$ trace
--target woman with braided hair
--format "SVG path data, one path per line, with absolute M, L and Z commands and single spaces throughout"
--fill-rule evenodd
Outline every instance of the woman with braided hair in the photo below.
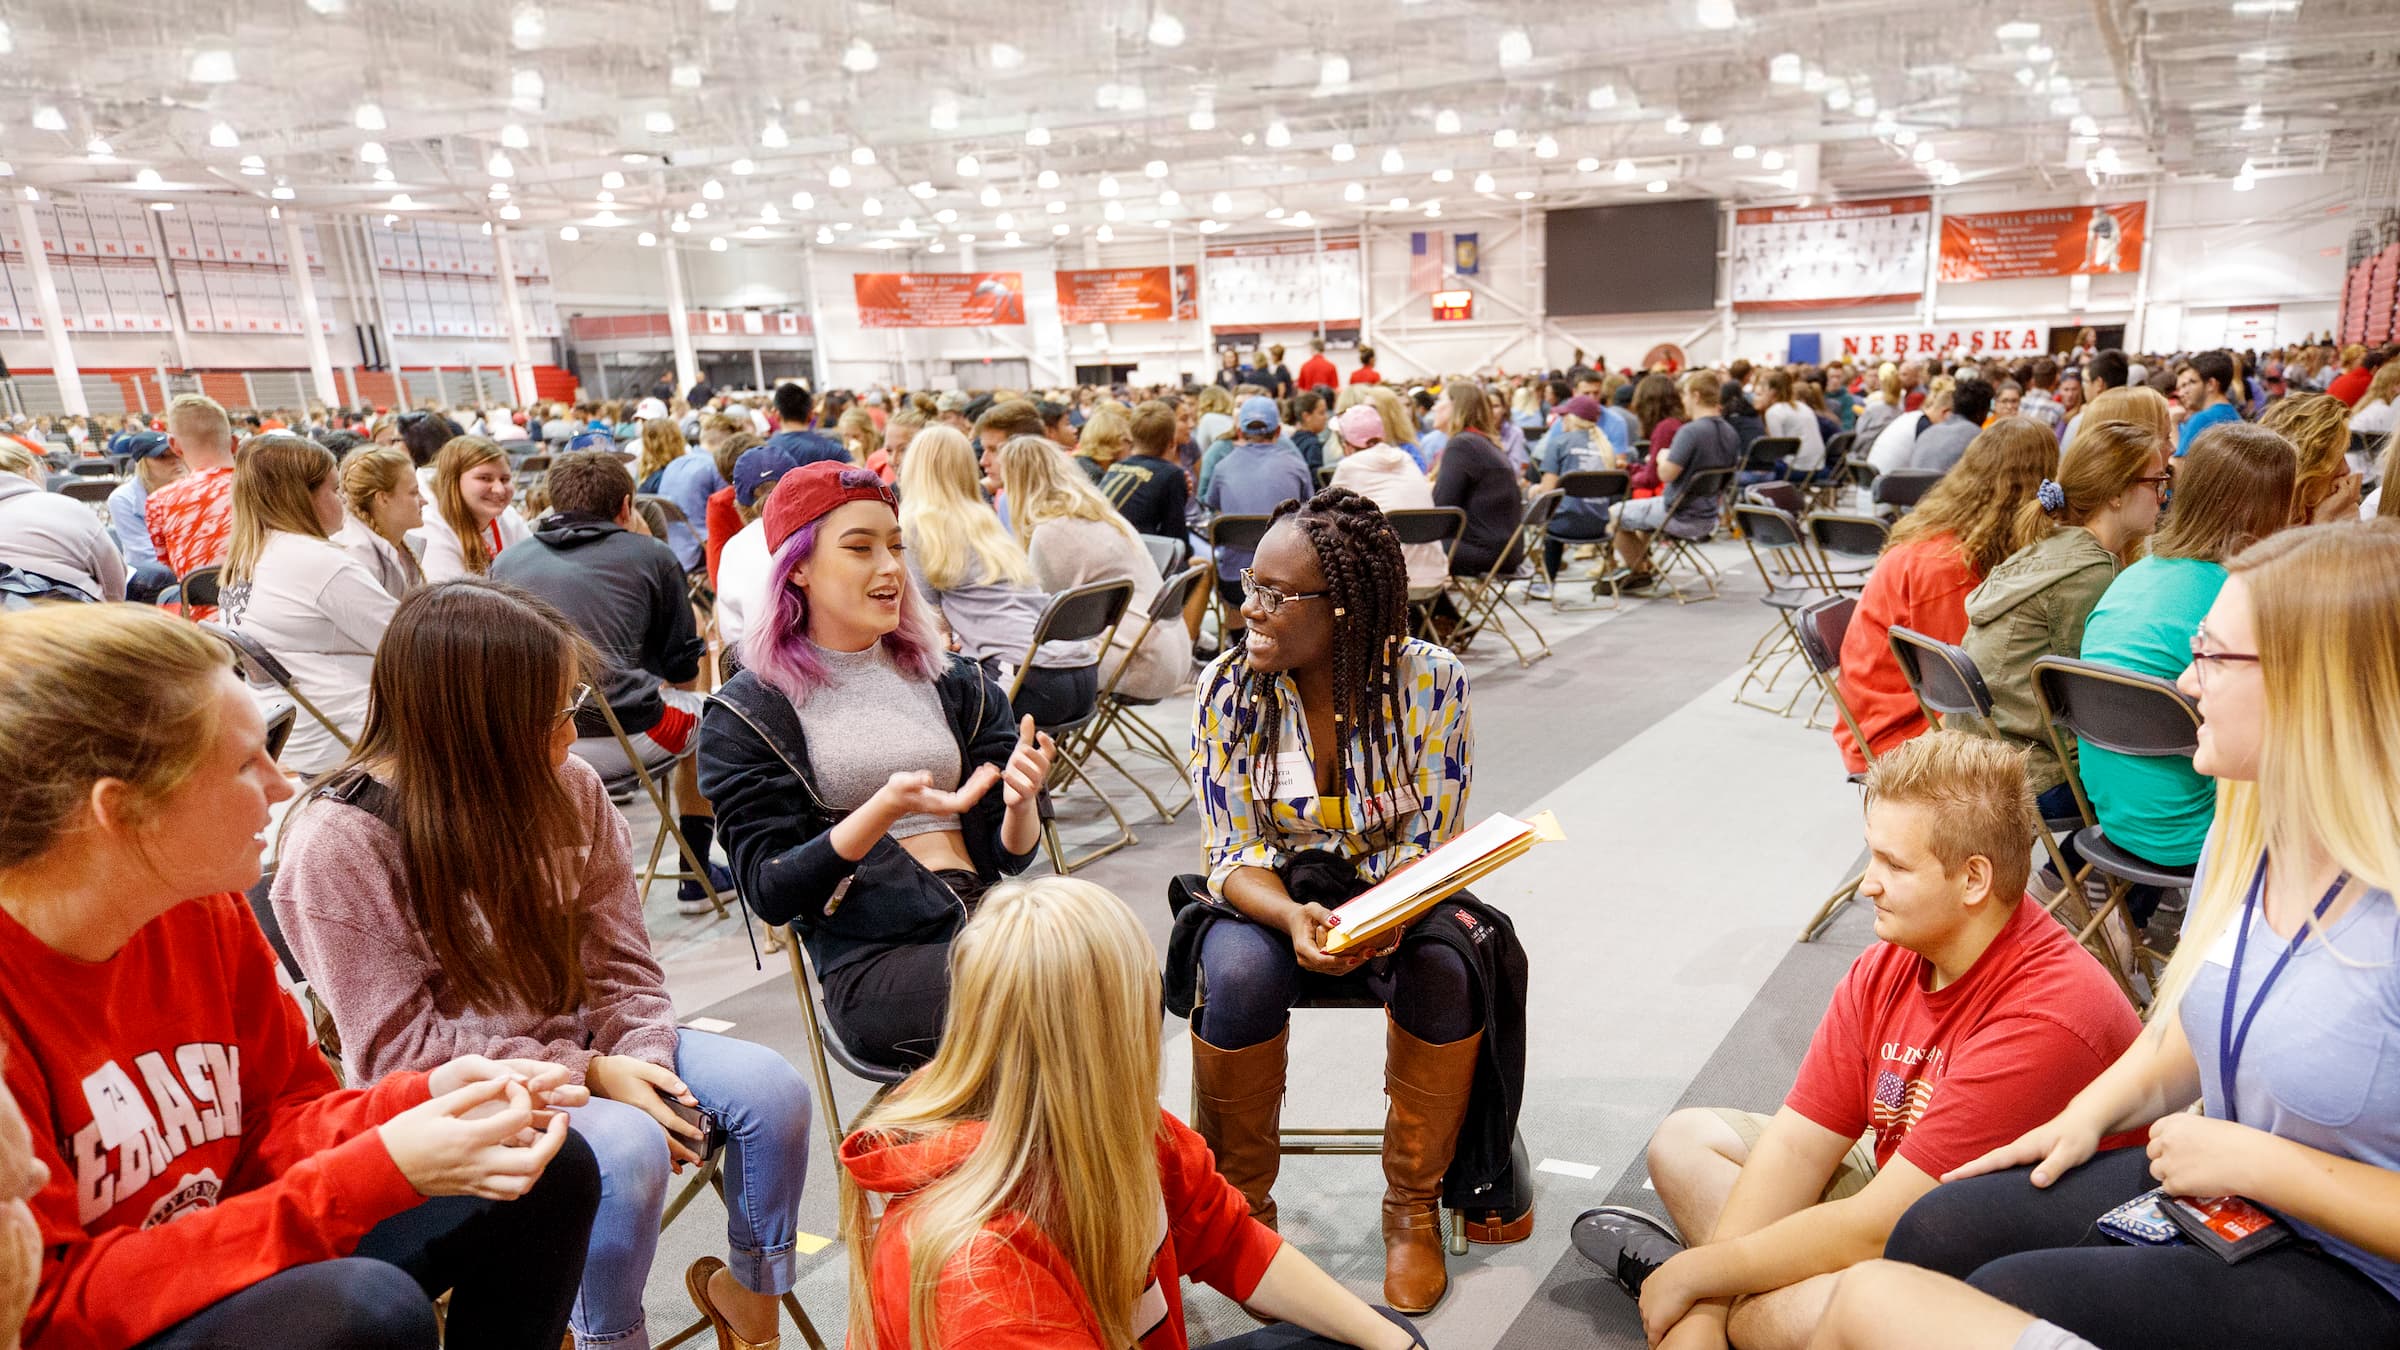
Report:
M 1386 1006 L 1389 1110 L 1384 1138 L 1385 1302 L 1404 1313 L 1429 1311 L 1446 1290 L 1438 1207 L 1471 1102 L 1483 1113 L 1495 1096 L 1508 1101 L 1497 1129 L 1502 1155 L 1514 1126 L 1509 1087 L 1477 1089 L 1479 1067 L 1507 1079 L 1507 1055 L 1486 1044 L 1492 994 L 1521 990 L 1522 960 L 1506 920 L 1469 900 L 1443 906 L 1373 950 L 1326 954 L 1332 907 L 1411 864 L 1464 828 L 1471 739 L 1465 668 L 1449 651 L 1407 635 L 1407 573 L 1398 541 L 1376 505 L 1346 488 L 1326 488 L 1303 505 L 1286 501 L 1241 578 L 1248 635 L 1200 676 L 1194 719 L 1195 787 L 1205 813 L 1209 900 L 1224 913 L 1198 937 L 1201 1001 L 1192 1013 L 1197 1128 L 1256 1216 L 1272 1227 L 1290 1008 L 1304 995 L 1369 994 Z M 1516 1242 L 1531 1232 L 1531 1211 L 1470 1215 L 1469 1236 L 1485 1242 Z M 1477 944 L 1515 963 L 1504 981 L 1487 980 L 1484 953 L 1445 934 L 1443 925 L 1482 930 Z M 1493 1132 L 1479 1114 L 1476 1140 Z

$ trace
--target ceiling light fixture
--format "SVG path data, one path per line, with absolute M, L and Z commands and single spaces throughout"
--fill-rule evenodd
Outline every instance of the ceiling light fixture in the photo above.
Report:
M 855 74 L 862 74 L 875 70 L 879 60 L 875 49 L 865 38 L 854 38 L 845 49 L 840 62 L 844 69 Z
M 1154 159 L 1149 161 L 1144 165 L 1143 172 L 1145 176 L 1154 179 L 1164 179 L 1170 171 L 1165 160 Z
M 488 159 L 486 168 L 491 177 L 504 179 L 515 176 L 513 163 L 505 151 L 495 150 Z
M 1123 221 L 1126 217 L 1125 205 L 1120 200 L 1110 200 L 1104 203 L 1103 210 L 1104 219 L 1114 222 Z
M 1105 223 L 1096 228 L 1094 238 L 1102 243 L 1114 242 L 1114 232 L 1111 226 Z
M 498 214 L 501 219 L 513 222 L 521 218 L 522 212 L 520 208 L 512 202 L 504 204 L 499 208 Z M 278 190 L 288 192 L 288 188 Z
M 1390 199 L 1388 206 L 1389 210 L 1400 211 L 1408 210 L 1410 203 L 1410 199 L 1404 196 L 1397 196 Z
M 1004 231 L 1014 228 L 1015 221 L 1012 213 L 1002 212 L 997 215 L 994 221 L 995 227 Z
M 977 177 L 980 173 L 980 163 L 973 154 L 961 154 L 954 164 L 955 173 L 961 177 Z
M 1690 122 L 1677 112 L 1666 117 L 1662 124 L 1664 130 L 1668 135 L 1681 136 L 1687 133 L 1691 128 Z
M 576 226 L 570 224 L 561 226 L 558 233 L 561 241 L 574 242 L 580 239 L 580 232 Z
M 637 237 L 637 245 L 645 248 L 656 247 L 657 239 L 655 233 L 648 231 L 641 231 Z
M 1162 207 L 1173 207 L 1179 205 L 1181 200 L 1179 192 L 1172 188 L 1161 189 L 1158 198 L 1158 204 Z M 1064 212 L 1064 202 L 1053 202 L 1052 205 L 1058 212 Z
M 875 151 L 864 143 L 853 147 L 850 153 L 850 160 L 853 165 L 861 167 L 872 166 L 876 161 Z
M 270 196 L 277 201 L 289 201 L 294 199 L 296 195 L 295 190 L 286 185 L 278 185 L 270 190 Z
M 644 121 L 645 130 L 654 135 L 671 135 L 675 129 L 675 122 L 672 114 L 662 109 L 651 111 L 645 114 Z
M 1313 222 L 1310 212 L 1304 209 L 1293 213 L 1288 222 L 1296 228 L 1309 228 Z
M 1587 156 L 1577 159 L 1576 166 L 1579 172 L 1588 173 L 1597 172 L 1600 166 L 1600 161 L 1596 157 Z
M 1204 98 L 1194 106 L 1187 119 L 1188 128 L 1195 131 L 1206 131 L 1213 130 L 1216 124 L 1212 102 Z
M 702 72 L 698 66 L 690 63 L 679 63 L 670 68 L 670 87 L 681 89 L 698 89 L 702 82 Z
M 987 48 L 987 58 L 994 69 L 1005 71 L 1015 70 L 1023 66 L 1025 58 L 1022 49 L 1005 42 L 994 42 Z
M 1347 57 L 1338 53 L 1322 56 L 1317 89 L 1321 93 L 1337 92 L 1349 84 L 1351 76 L 1351 68 Z
M 1120 194 L 1121 186 L 1118 179 L 1113 175 L 1103 175 L 1096 184 L 1096 191 L 1104 198 L 1114 198 Z
M 374 164 L 388 163 L 388 155 L 384 147 L 378 142 L 369 140 L 361 143 L 357 151 L 357 157 L 363 162 Z
M 1706 29 L 1721 31 L 1739 26 L 1740 18 L 1733 0 L 1698 0 L 1695 16 L 1700 26 Z
M 1490 194 L 1496 190 L 1496 182 L 1493 176 L 1488 172 L 1478 173 L 1472 184 L 1474 190 L 1479 193 Z
M 511 38 L 513 45 L 520 49 L 532 49 L 541 45 L 546 35 L 546 15 L 540 6 L 532 4 L 522 4 L 517 7 L 512 16 Z
M 709 213 L 708 205 L 704 202 L 696 202 L 691 205 L 687 213 L 692 219 L 704 219 Z
M 236 82 L 239 78 L 233 53 L 229 49 L 213 47 L 195 51 L 190 60 L 187 76 L 191 82 L 206 84 L 228 84 Z
M 1163 47 L 1179 47 L 1187 37 L 1183 23 L 1173 14 L 1161 9 L 1154 14 L 1147 30 L 1148 39 L 1152 44 Z
M 762 148 L 773 149 L 782 149 L 789 145 L 789 136 L 778 120 L 770 120 L 762 127 L 759 137 L 759 142 Z
M 36 108 L 32 117 L 32 124 L 36 129 L 53 132 L 63 132 L 67 130 L 67 124 L 62 114 L 55 106 L 43 105 Z
M 715 236 L 710 239 L 708 245 L 709 249 L 714 252 L 724 252 L 728 250 L 729 246 L 727 239 L 722 236 Z
M 1731 152 L 1733 158 L 1737 160 L 1751 160 L 1757 157 L 1758 152 L 1755 146 L 1747 143 L 1734 145 Z
M 1388 147 L 1380 159 L 1380 170 L 1386 174 L 1398 174 L 1405 171 L 1405 159 L 1397 146 Z
M 1041 190 L 1055 190 L 1060 184 L 1060 176 L 1055 169 L 1043 169 L 1036 178 L 1037 188 Z
M 954 223 L 959 215 L 954 208 L 943 208 L 935 212 L 934 219 L 939 223 L 945 225 Z
M 2040 39 L 2042 29 L 2040 23 L 2027 20 L 2015 20 L 1999 25 L 1995 34 L 2001 42 L 2019 42 L 2030 43 Z
M 691 227 L 689 219 L 682 215 L 677 215 L 670 222 L 670 231 L 679 234 L 690 232 Z
M 545 79 L 538 70 L 526 68 L 513 71 L 511 79 L 511 107 L 518 111 L 535 111 L 539 109 L 545 96 Z
M 2087 139 L 2096 139 L 2099 134 L 2096 120 L 2086 113 L 2074 117 L 2070 124 L 2070 132 L 2077 137 Z M 2253 109 L 2258 105 L 2252 105 Z
M 88 157 L 95 160 L 106 160 L 113 157 L 113 147 L 103 137 L 95 136 L 88 140 L 85 147 Z
M 1288 147 L 1291 142 L 1291 134 L 1287 124 L 1280 119 L 1271 120 L 1265 132 L 1265 141 L 1268 146 L 1274 148 Z
M 1051 134 L 1044 126 L 1036 125 L 1031 127 L 1026 131 L 1024 139 L 1026 144 L 1033 147 L 1045 147 L 1051 144 Z
M 746 176 L 755 172 L 755 163 L 747 157 L 734 159 L 728 167 L 731 172 L 738 176 Z
M 264 174 L 266 167 L 263 158 L 254 154 L 243 156 L 239 162 L 239 170 L 243 175 L 258 176 Z
M 1518 201 L 1531 201 L 1536 195 L 1533 191 L 1520 189 L 1511 195 Z
M 1334 144 L 1329 150 L 1330 157 L 1336 162 L 1346 163 L 1356 159 L 1356 150 L 1353 144 L 1347 141 L 1342 141 Z
M 354 126 L 362 130 L 379 132 L 387 129 L 387 120 L 383 111 L 377 103 L 370 101 L 359 103 L 354 110 L 353 117 Z
M 163 178 L 155 169 L 146 167 L 138 171 L 134 180 L 134 186 L 145 188 L 157 188 L 163 186 Z
M 955 131 L 959 123 L 959 108 L 955 95 L 945 92 L 936 96 L 929 109 L 928 115 L 930 128 L 939 131 Z
M 1936 156 L 1936 150 L 1934 144 L 1929 140 L 1919 140 L 1913 148 L 1911 156 L 1913 161 L 1919 164 L 1930 163 Z
M 1612 170 L 1615 180 L 1621 182 L 1630 182 L 1636 177 L 1636 167 L 1630 159 L 1621 158 L 1617 161 Z
M 1668 190 L 1669 184 L 1665 179 L 1653 179 L 1646 184 L 1646 191 L 1652 194 L 1662 194 Z
M 827 181 L 829 186 L 836 189 L 848 188 L 851 184 L 852 176 L 847 166 L 836 163 L 827 170 Z
M 1535 156 L 1542 159 L 1553 159 L 1559 154 L 1559 145 L 1553 136 L 1545 134 L 1537 139 L 1533 148 Z
M 1844 84 L 1834 84 L 1826 92 L 1824 96 L 1827 106 L 1834 111 L 1843 111 L 1849 108 L 1853 101 L 1852 95 L 1848 86 Z
M 1530 63 L 1533 55 L 1530 35 L 1524 29 L 1507 29 L 1501 35 L 1498 42 L 1498 61 L 1503 68 L 1519 67 Z
M 1432 171 L 1431 176 L 1433 182 L 1446 184 L 1453 181 L 1456 173 L 1450 168 L 1445 166 Z
M 870 196 L 862 200 L 861 209 L 862 214 L 871 218 L 880 216 L 883 211 L 883 206 L 877 198 Z
M 1437 112 L 1435 119 L 1435 129 L 1438 134 L 1449 135 L 1456 134 L 1462 129 L 1462 121 L 1457 111 L 1451 108 L 1443 108 Z
M 504 125 L 499 132 L 500 143 L 505 147 L 513 149 L 525 149 L 530 147 L 530 137 L 525 128 L 520 124 L 512 122 Z
M 626 181 L 624 175 L 616 170 L 608 170 L 602 176 L 600 182 L 603 190 L 614 191 L 624 188 Z
M 719 180 L 712 178 L 705 181 L 701 186 L 700 191 L 703 198 L 712 201 L 722 200 L 725 196 L 725 189 Z
M 982 189 L 978 199 L 981 205 L 986 208 L 997 207 L 1002 199 L 1002 195 L 996 186 L 988 185 Z
M 1517 143 L 1517 134 L 1513 128 L 1504 126 L 1492 132 L 1491 143 L 1494 148 L 1501 149 L 1513 148 Z
M 1618 101 L 1618 94 L 1614 84 L 1603 84 L 1595 86 L 1587 91 L 1586 100 L 1587 108 L 1593 111 L 1602 111 L 1615 107 Z
M 387 204 L 387 208 L 394 211 L 401 210 L 414 209 L 417 205 L 406 192 L 399 192 L 392 196 Z
M 813 194 L 806 191 L 796 191 L 792 196 L 789 203 L 791 208 L 795 211 L 805 212 L 813 209 L 815 204 Z
M 1364 184 L 1354 181 L 1345 185 L 1343 192 L 1345 201 L 1353 203 L 1363 202 L 1366 194 Z
M 1801 83 L 1803 76 L 1803 60 L 1797 53 L 1783 52 L 1770 59 L 1769 76 L 1771 83 L 1782 85 L 1795 85 Z
M 1233 200 L 1228 192 L 1220 191 L 1213 195 L 1210 201 L 1210 209 L 1212 213 L 1221 216 L 1231 214 L 1233 209 Z
M 377 165 L 372 176 L 377 183 L 389 183 L 395 181 L 395 176 L 389 165 Z
M 238 148 L 240 141 L 237 131 L 228 122 L 220 121 L 212 125 L 209 134 L 209 144 L 215 148 Z

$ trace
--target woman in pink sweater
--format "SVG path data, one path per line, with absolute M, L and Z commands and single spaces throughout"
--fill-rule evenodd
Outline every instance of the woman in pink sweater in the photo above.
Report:
M 794 1284 L 797 1209 L 805 1180 L 811 1099 L 797 1070 L 764 1046 L 679 1028 L 644 927 L 626 828 L 593 768 L 568 754 L 593 691 L 579 681 L 598 661 L 554 608 L 501 583 L 459 579 L 414 591 L 397 610 L 376 656 L 370 712 L 356 750 L 291 813 L 272 901 L 297 958 L 333 1014 L 354 1077 L 420 1067 L 466 1051 L 563 1065 L 594 1099 L 571 1114 L 605 1178 L 573 1321 L 579 1345 L 646 1346 L 642 1300 L 671 1174 L 724 1146 L 730 1264 L 704 1256 L 687 1271 L 686 1287 L 727 1348 L 775 1345 L 778 1298 Z

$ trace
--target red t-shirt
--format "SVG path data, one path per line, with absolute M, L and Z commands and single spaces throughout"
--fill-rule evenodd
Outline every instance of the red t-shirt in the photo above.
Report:
M 180 578 L 201 567 L 223 563 L 229 553 L 233 470 L 232 466 L 192 473 L 149 494 L 145 504 L 145 520 L 160 562 L 169 568 Z M 206 619 L 215 617 L 214 607 L 198 606 L 188 610 L 191 618 Z
M 2050 1119 L 2121 1054 L 2141 1032 L 2141 1023 L 2118 986 L 2062 925 L 2028 897 L 1967 974 L 1939 992 L 1927 992 L 1931 963 L 1908 949 L 1880 941 L 1860 955 L 1836 990 L 1784 1104 L 1834 1133 L 1853 1138 L 1873 1127 L 1879 1168 L 1897 1152 L 1922 1172 L 1937 1178 Z M 2103 1148 L 2142 1143 L 2140 1131 L 2103 1141 Z
M 1296 377 L 1296 384 L 1303 390 L 1338 387 L 1341 383 L 1338 371 L 1334 364 L 1321 353 L 1315 353 L 1300 368 Z
M 1351 374 L 1348 383 L 1353 384 L 1377 384 L 1381 383 L 1380 373 L 1370 366 L 1362 366 Z
M 1867 581 L 1841 647 L 1838 687 L 1873 751 L 1879 755 L 1926 731 L 1929 727 L 1890 647 L 1888 635 L 1891 626 L 1907 627 L 1947 643 L 1960 643 L 1969 627 L 1964 601 L 1982 579 L 1960 555 L 1955 536 L 1947 534 L 1903 543 L 1882 555 Z M 1847 726 L 1837 718 L 1832 731 L 1850 772 L 1863 772 L 1867 766 Z
M 704 543 L 706 569 L 712 589 L 716 584 L 723 545 L 744 525 L 736 505 L 734 488 L 727 486 L 711 494 L 706 503 L 705 516 L 706 536 Z
M 2338 375 L 2329 385 L 2326 392 L 2347 404 L 2355 407 L 2372 382 L 2374 372 L 2362 368 L 2347 370 Z
M 127 1346 L 144 1340 L 223 1298 L 293 1266 L 348 1256 L 371 1228 L 422 1199 L 393 1162 L 376 1126 L 428 1097 L 423 1073 L 395 1073 L 364 1090 L 339 1089 L 293 999 L 280 988 L 273 955 L 241 895 L 227 894 L 186 902 L 142 927 L 115 957 L 93 964 L 59 954 L 0 912 L 0 1042 L 6 1046 L 5 1081 L 29 1125 L 33 1155 L 49 1168 L 49 1181 L 30 1201 L 43 1251 L 38 1286 L 24 1333 L 27 1350 Z

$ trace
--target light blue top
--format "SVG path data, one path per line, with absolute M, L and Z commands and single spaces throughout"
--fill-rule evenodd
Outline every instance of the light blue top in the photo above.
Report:
M 705 562 L 706 509 L 709 496 L 727 486 L 711 455 L 695 446 L 660 470 L 658 494 L 673 502 L 685 515 L 686 523 L 670 523 L 667 541 L 686 572 L 699 569 Z
M 1629 413 L 1611 404 L 1602 406 L 1602 417 L 1596 425 L 1613 448 L 1621 456 L 1631 456 L 1633 434 L 1633 422 Z
M 2179 429 L 2175 456 L 2185 456 L 2193 439 L 2207 427 L 2221 423 L 2239 420 L 2239 412 L 2230 401 L 2208 406 L 2186 417 Z
M 109 496 L 106 503 L 110 533 L 128 568 L 159 565 L 155 547 L 148 531 L 145 512 L 147 487 L 137 472 L 128 476 Z
M 1571 427 L 1563 420 L 1553 427 L 1541 443 L 1537 468 L 1544 474 L 1557 474 L 1606 469 L 1608 465 L 1604 453 L 1592 444 L 1592 433 Z M 1570 497 L 1562 500 L 1558 508 L 1558 515 L 1575 517 L 1586 522 L 1604 521 L 1610 504 L 1604 500 Z
M 2329 927 L 2308 937 L 2277 979 L 2251 1026 L 2238 1067 L 2235 1120 L 2313 1149 L 2389 1170 L 2400 1170 L 2400 913 L 2391 894 L 2378 889 L 2353 902 Z M 2194 1053 L 2209 1117 L 2227 1119 L 2218 1049 L 2238 916 L 2213 946 L 2179 1007 L 2180 1020 Z M 2288 941 L 2268 926 L 2262 914 L 2253 921 L 2234 1004 L 2236 1027 Z M 2286 1215 L 2284 1221 L 2400 1298 L 2400 1261 L 2379 1257 Z

